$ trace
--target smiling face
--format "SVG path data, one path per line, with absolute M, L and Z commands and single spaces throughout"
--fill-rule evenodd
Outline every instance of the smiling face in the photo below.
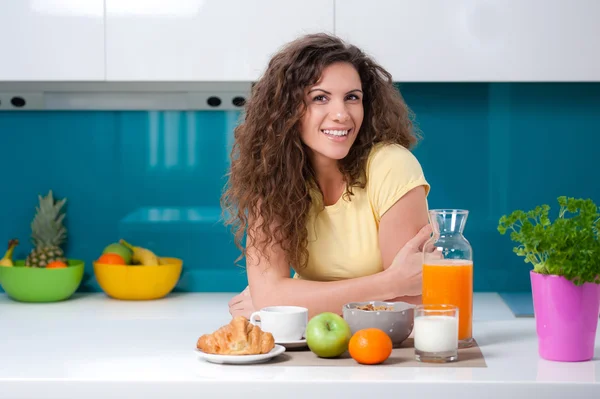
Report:
M 364 115 L 362 85 L 358 72 L 350 63 L 334 63 L 324 69 L 319 82 L 305 91 L 306 112 L 301 121 L 301 140 L 311 149 L 311 159 L 315 165 L 329 164 L 345 157 L 353 144 L 360 129 Z

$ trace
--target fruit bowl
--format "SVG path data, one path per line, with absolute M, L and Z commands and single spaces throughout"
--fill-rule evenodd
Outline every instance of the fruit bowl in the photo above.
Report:
M 0 267 L 0 284 L 9 297 L 14 300 L 22 302 L 55 302 L 65 300 L 71 297 L 75 292 L 81 283 L 84 273 L 84 262 L 80 260 L 67 260 L 68 267 L 52 269 L 28 267 L 24 267 L 25 260 L 16 260 L 13 267 Z
M 110 297 L 123 300 L 149 300 L 162 298 L 169 294 L 175 287 L 181 275 L 183 262 L 181 259 L 175 258 L 162 257 L 161 259 L 163 264 L 157 265 L 126 265 L 106 264 L 95 262 L 93 264 L 95 276 L 102 290 Z
M 377 328 L 387 333 L 390 337 L 394 347 L 398 346 L 408 338 L 412 332 L 414 324 L 414 305 L 404 302 L 390 302 L 371 301 L 367 302 L 354 302 L 348 303 L 343 306 L 343 317 L 350 327 L 353 334 L 360 330 L 368 328 Z M 365 310 L 360 308 L 372 308 L 376 310 Z M 379 308 L 385 308 L 388 310 L 377 310 Z

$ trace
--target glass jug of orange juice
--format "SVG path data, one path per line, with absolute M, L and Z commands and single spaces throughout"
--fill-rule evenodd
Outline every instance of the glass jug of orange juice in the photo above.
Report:
M 472 247 L 463 234 L 469 211 L 456 209 L 435 209 L 429 211 L 433 234 L 423 247 L 423 267 L 422 298 L 423 304 L 450 304 L 458 307 L 458 329 L 459 349 L 471 346 L 473 342 L 472 330 L 473 286 L 473 266 Z

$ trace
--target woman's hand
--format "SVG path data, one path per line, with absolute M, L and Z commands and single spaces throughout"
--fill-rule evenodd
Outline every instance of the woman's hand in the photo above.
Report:
M 419 296 L 422 292 L 422 287 L 423 245 L 427 242 L 431 235 L 432 229 L 428 223 L 412 238 L 402 247 L 393 260 L 389 268 L 385 270 L 397 284 L 398 289 L 397 296 Z
M 228 303 L 229 307 L 229 312 L 232 317 L 243 316 L 249 319 L 252 313 L 255 311 L 250 293 L 248 285 L 241 293 L 233 297 Z
M 386 302 L 403 302 L 415 305 L 419 305 L 422 304 L 422 295 L 417 295 L 419 296 L 404 296 L 388 299 L 384 301 Z

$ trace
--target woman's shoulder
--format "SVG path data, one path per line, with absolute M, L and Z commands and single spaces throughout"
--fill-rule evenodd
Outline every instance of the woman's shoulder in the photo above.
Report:
M 428 195 L 430 187 L 425 177 L 423 169 L 420 163 L 410 149 L 398 144 L 379 144 L 374 147 L 369 156 L 366 174 L 367 178 L 366 190 L 368 194 L 375 212 L 380 217 L 392 205 L 401 197 L 412 189 L 418 186 L 424 186 Z
M 367 163 L 367 176 L 374 172 L 377 173 L 382 169 L 387 170 L 391 169 L 402 170 L 412 169 L 416 168 L 420 170 L 421 166 L 418 160 L 411 150 L 399 144 L 393 143 L 378 143 L 371 149 Z

